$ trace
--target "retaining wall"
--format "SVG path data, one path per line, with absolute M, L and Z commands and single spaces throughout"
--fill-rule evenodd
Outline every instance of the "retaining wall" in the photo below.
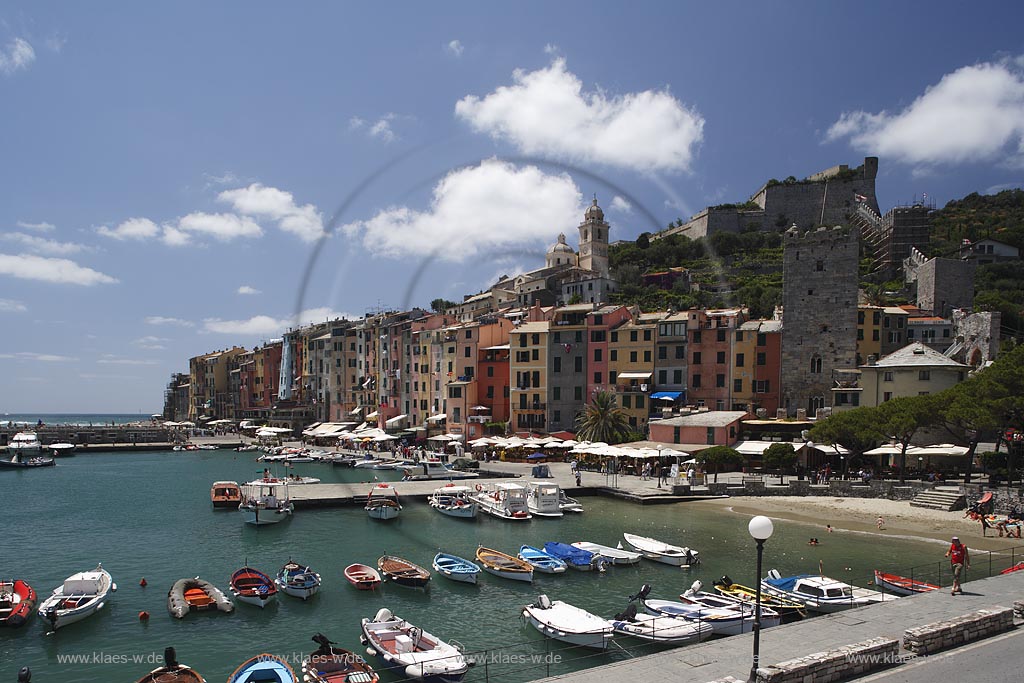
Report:
M 852 480 L 836 480 L 825 484 L 815 485 L 806 480 L 791 480 L 779 486 L 777 478 L 767 478 L 763 481 L 747 481 L 741 485 L 722 482 L 706 484 L 710 493 L 716 495 L 743 496 L 820 496 L 833 497 L 882 498 L 894 500 L 910 500 L 920 492 L 933 489 L 936 484 L 929 482 L 918 482 L 908 481 L 903 485 L 890 481 L 872 481 L 867 484 Z
M 932 653 L 978 640 L 1009 630 L 1013 628 L 1013 609 L 996 605 L 995 607 L 982 609 L 944 621 L 935 622 L 906 630 L 903 637 L 904 648 L 916 654 L 921 655 Z
M 757 683 L 803 683 L 808 680 L 817 683 L 831 683 L 861 676 L 870 671 L 898 663 L 899 640 L 880 637 L 764 667 L 757 670 Z

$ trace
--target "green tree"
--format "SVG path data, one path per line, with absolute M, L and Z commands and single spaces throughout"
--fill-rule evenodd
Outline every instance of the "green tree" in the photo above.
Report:
M 622 442 L 631 430 L 626 413 L 619 405 L 614 394 L 602 391 L 595 394 L 593 399 L 586 407 L 585 411 L 578 416 L 576 422 L 578 439 L 583 440 L 613 444 Z
M 792 443 L 780 442 L 774 443 L 765 450 L 762 457 L 763 464 L 768 469 L 774 469 L 779 471 L 780 481 L 780 485 L 782 482 L 783 475 L 794 466 L 798 457 Z
M 919 396 L 899 397 L 883 403 L 874 410 L 881 430 L 890 435 L 901 447 L 899 480 L 901 484 L 905 482 L 906 460 L 906 453 L 911 441 L 922 429 L 939 423 L 941 406 L 937 399 L 940 394 Z
M 570 298 L 569 305 L 573 305 L 577 304 L 582 303 L 582 296 L 578 293 L 574 293 Z
M 741 465 L 744 461 L 744 456 L 734 449 L 726 446 L 719 445 L 704 450 L 698 453 L 696 457 L 706 471 L 709 465 L 714 468 L 714 482 L 717 483 L 717 478 L 720 468 L 727 467 L 735 467 Z
M 636 240 L 636 244 L 637 248 L 645 250 L 650 247 L 650 233 L 644 232 L 638 236 Z
M 430 306 L 432 311 L 436 313 L 443 313 L 447 309 L 455 306 L 457 303 L 441 298 L 432 299 Z
M 851 410 L 832 413 L 830 417 L 816 422 L 808 434 L 810 440 L 832 446 L 840 445 L 849 450 L 852 456 L 858 456 L 886 439 L 889 435 L 881 430 L 875 412 L 876 408 L 862 407 Z

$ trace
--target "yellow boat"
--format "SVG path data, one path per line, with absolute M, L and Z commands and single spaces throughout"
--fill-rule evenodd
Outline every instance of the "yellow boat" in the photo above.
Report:
M 761 591 L 761 605 L 777 612 L 784 618 L 789 617 L 796 617 L 801 618 L 807 616 L 806 607 L 802 603 L 784 598 L 770 595 Z M 735 598 L 753 605 L 756 601 L 756 593 L 755 589 L 734 583 L 728 576 L 724 576 L 714 582 L 715 589 L 723 595 Z
M 485 571 L 500 577 L 528 582 L 532 582 L 533 576 L 533 566 L 527 562 L 521 559 L 496 550 L 480 546 L 476 553 L 476 560 Z

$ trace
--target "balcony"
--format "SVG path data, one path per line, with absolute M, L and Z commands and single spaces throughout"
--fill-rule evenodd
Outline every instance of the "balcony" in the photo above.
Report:
M 517 408 L 517 410 L 522 411 L 542 411 L 546 410 L 546 403 L 540 402 L 529 402 L 524 404 L 520 403 Z
M 492 414 L 476 414 L 468 417 L 467 421 L 471 423 L 476 423 L 485 424 L 492 421 Z
M 616 391 L 620 393 L 641 394 L 647 394 L 651 389 L 651 385 L 643 384 L 639 385 L 616 386 Z

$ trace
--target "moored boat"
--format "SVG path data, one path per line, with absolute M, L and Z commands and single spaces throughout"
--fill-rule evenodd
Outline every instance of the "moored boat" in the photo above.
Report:
M 467 660 L 457 648 L 425 630 L 395 616 L 386 608 L 381 608 L 372 619 L 364 618 L 361 622 L 363 644 L 373 650 L 387 668 L 395 669 L 398 675 L 431 683 L 458 683 L 463 680 L 469 667 Z
M 614 629 L 611 622 L 577 607 L 561 601 L 552 601 L 545 595 L 541 595 L 535 603 L 525 606 L 522 613 L 537 630 L 546 636 L 569 644 L 603 650 L 607 649 L 612 638 Z
M 55 466 L 56 463 L 54 458 L 50 458 L 37 456 L 29 457 L 27 454 L 23 455 L 15 451 L 9 459 L 0 459 L 0 467 L 9 468 L 30 468 Z
M 526 545 L 522 545 L 518 554 L 518 557 L 528 562 L 534 567 L 534 571 L 553 574 L 558 573 L 564 573 L 566 570 L 566 563 L 562 560 L 540 549 Z
M 431 578 L 430 572 L 423 568 L 401 557 L 385 555 L 378 559 L 378 569 L 385 579 L 400 585 L 413 588 L 426 588 Z
M 164 650 L 164 665 L 139 678 L 136 683 L 205 683 L 203 676 L 192 668 L 177 662 L 175 648 L 169 647 Z
M 922 581 L 889 573 L 885 573 L 878 570 L 874 570 L 874 581 L 876 585 L 883 589 L 883 591 L 905 596 L 929 592 L 940 589 L 940 586 Z
M 322 634 L 318 633 L 311 638 L 320 647 L 302 661 L 301 674 L 305 683 L 377 683 L 379 676 L 361 656 L 353 652 L 337 647 Z
M 491 485 L 476 484 L 476 493 L 472 499 L 478 503 L 481 511 L 498 518 L 513 521 L 524 521 L 533 518 L 528 508 L 526 490 L 518 484 L 501 482 Z
M 666 564 L 687 568 L 695 564 L 699 563 L 698 552 L 688 547 L 682 547 L 669 544 L 650 538 L 624 532 L 623 537 L 628 544 L 648 559 Z
M 22 579 L 10 581 L 0 581 L 0 626 L 13 627 L 20 627 L 30 618 L 37 601 L 37 595 L 34 589 Z
M 435 556 L 432 563 L 433 569 L 443 576 L 452 580 L 465 583 L 476 584 L 478 576 L 481 570 L 479 566 L 469 560 L 453 555 L 439 552 Z
M 531 481 L 526 484 L 528 510 L 532 515 L 541 517 L 558 518 L 563 517 L 563 512 L 560 506 L 560 498 L 561 490 L 557 483 L 551 482 L 543 482 Z
M 75 455 L 76 445 L 69 443 L 52 443 L 46 446 L 53 457 L 66 457 Z
M 224 593 L 210 582 L 195 577 L 191 578 L 180 579 L 174 583 L 169 591 L 167 601 L 168 611 L 176 618 L 181 619 L 191 611 L 200 611 L 214 609 L 226 613 L 231 613 L 234 609 L 234 605 Z
M 762 592 L 799 601 L 812 611 L 823 613 L 829 613 L 880 602 L 898 599 L 896 596 L 884 594 L 878 591 L 855 587 L 828 577 L 817 575 L 796 575 L 788 577 L 783 577 L 773 568 L 766 579 L 761 580 Z
M 711 608 L 698 604 L 649 598 L 650 586 L 645 583 L 636 596 L 630 596 L 631 601 L 638 600 L 645 611 L 651 614 L 680 618 L 712 626 L 715 635 L 734 635 L 751 631 L 754 624 L 753 610 L 741 611 L 733 609 Z
M 1009 574 L 1018 571 L 1024 570 L 1024 562 L 1020 562 L 1016 564 L 1005 569 L 1000 572 L 1001 575 Z
M 479 504 L 471 498 L 472 490 L 468 487 L 449 484 L 434 491 L 428 499 L 428 504 L 434 509 L 444 515 L 459 518 L 475 518 L 479 508 Z
M 603 560 L 601 556 L 586 550 L 562 542 L 545 542 L 544 551 L 548 554 L 561 560 L 568 566 L 579 571 L 590 571 L 596 569 L 604 571 Z
M 360 590 L 373 590 L 380 586 L 382 579 L 380 573 L 374 568 L 364 564 L 355 563 L 348 566 L 344 569 L 344 576 L 355 587 Z
M 679 595 L 680 602 L 698 605 L 714 609 L 727 609 L 737 611 L 746 614 L 753 614 L 755 610 L 755 605 L 724 594 L 706 592 L 702 590 L 703 586 L 701 581 L 695 580 L 689 589 Z M 781 624 L 781 614 L 762 602 L 760 609 L 760 616 L 761 628 L 767 628 Z
M 807 615 L 806 606 L 801 602 L 770 594 L 762 591 L 761 596 L 761 604 L 775 610 L 782 618 L 793 617 L 801 618 Z M 749 604 L 756 604 L 756 590 L 736 583 L 726 575 L 714 582 L 714 587 L 719 593 L 742 601 Z
M 319 591 L 321 584 L 321 576 L 309 567 L 289 560 L 278 573 L 274 581 L 278 589 L 289 595 L 305 600 L 314 595 Z
M 8 444 L 8 453 L 17 455 L 30 456 L 38 456 L 42 451 L 42 446 L 37 434 L 32 431 L 17 432 Z
M 213 508 L 237 508 L 241 501 L 241 491 L 237 482 L 231 481 L 217 481 L 212 484 L 210 495 Z
M 397 464 L 395 468 L 404 472 L 403 479 L 411 481 L 456 479 L 471 479 L 480 477 L 478 473 L 453 470 L 439 460 L 422 460 L 418 462 Z
M 679 645 L 703 641 L 714 633 L 714 629 L 709 623 L 695 622 L 676 617 L 638 613 L 636 605 L 631 603 L 622 613 L 616 615 L 610 620 L 615 632 L 651 642 Z
M 586 541 L 581 541 L 570 544 L 573 546 L 601 556 L 606 561 L 611 564 L 618 565 L 626 565 L 638 563 L 642 557 L 641 553 L 625 550 L 620 547 L 616 548 Z
M 484 571 L 500 577 L 527 582 L 533 582 L 533 567 L 529 562 L 496 550 L 479 546 L 476 552 L 476 559 Z
M 402 510 L 397 491 L 389 484 L 381 483 L 373 487 L 368 495 L 365 509 L 371 519 L 388 520 L 396 518 Z
M 67 578 L 62 585 L 54 589 L 52 594 L 43 601 L 37 613 L 55 630 L 67 625 L 80 621 L 102 609 L 109 593 L 118 589 L 110 574 L 99 564 L 95 570 L 76 573 Z
M 228 678 L 227 683 L 296 683 L 300 680 L 288 663 L 276 655 L 264 653 L 251 658 L 238 667 Z
M 278 480 L 258 480 L 248 483 L 242 487 L 242 497 L 238 509 L 242 513 L 244 522 L 258 526 L 278 523 L 291 517 L 294 511 L 294 506 L 289 497 L 288 486 L 287 482 Z
M 582 505 L 578 500 L 567 495 L 564 490 L 560 490 L 559 505 L 560 509 L 565 513 L 581 513 L 585 510 Z
M 233 573 L 230 582 L 230 591 L 237 600 L 263 608 L 277 595 L 277 588 L 274 581 L 267 575 L 251 567 L 244 567 Z

